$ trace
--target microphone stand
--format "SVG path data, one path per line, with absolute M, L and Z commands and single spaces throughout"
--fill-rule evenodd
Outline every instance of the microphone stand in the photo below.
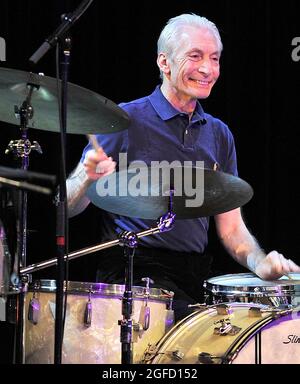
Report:
M 63 21 L 51 36 L 49 36 L 36 52 L 29 59 L 30 63 L 35 64 L 53 47 L 57 45 L 62 49 L 63 56 L 63 60 L 61 64 L 62 68 L 61 91 L 61 98 L 59 107 L 61 131 L 61 152 L 62 156 L 59 189 L 57 205 L 57 221 L 56 234 L 57 256 L 57 270 L 56 293 L 55 339 L 54 354 L 54 364 L 61 364 L 62 358 L 63 324 L 63 307 L 64 289 L 63 284 L 65 276 L 65 249 L 67 249 L 66 232 L 67 207 L 66 198 L 66 172 L 65 159 L 67 116 L 67 100 L 68 78 L 68 71 L 70 63 L 71 45 L 71 38 L 66 36 L 67 32 L 76 21 L 78 20 L 91 4 L 94 0 L 83 0 L 76 10 L 72 13 L 63 16 Z
M 59 48 L 61 48 L 63 55 L 63 59 L 61 63 L 62 71 L 60 110 L 61 122 L 61 155 L 62 161 L 60 169 L 60 179 L 57 206 L 56 242 L 58 259 L 57 268 L 56 293 L 55 322 L 55 334 L 54 357 L 54 364 L 61 364 L 62 358 L 63 326 L 63 316 L 64 304 L 63 306 L 64 292 L 65 266 L 64 254 L 67 248 L 66 233 L 67 208 L 66 199 L 66 168 L 65 163 L 66 155 L 65 151 L 66 145 L 67 110 L 68 73 L 70 63 L 71 45 L 71 41 L 70 37 L 66 37 L 62 43 L 59 43 Z
M 60 26 L 56 29 L 54 33 L 48 37 L 45 41 L 38 49 L 30 58 L 29 61 L 33 64 L 37 64 L 40 59 L 53 47 L 56 46 L 62 36 L 64 36 L 74 23 L 78 20 L 91 4 L 94 0 L 83 0 L 76 10 L 74 12 L 64 16 L 63 21 Z

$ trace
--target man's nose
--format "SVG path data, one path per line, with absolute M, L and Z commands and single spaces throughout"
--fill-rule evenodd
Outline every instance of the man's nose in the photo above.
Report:
M 206 74 L 210 74 L 212 70 L 212 68 L 211 64 L 209 60 L 206 60 L 202 62 L 199 66 L 198 71 Z

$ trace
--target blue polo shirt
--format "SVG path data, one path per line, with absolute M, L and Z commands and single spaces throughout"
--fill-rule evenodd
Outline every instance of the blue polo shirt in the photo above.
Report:
M 120 105 L 128 114 L 130 118 L 130 125 L 127 130 L 110 134 L 97 134 L 97 139 L 107 154 L 117 161 L 120 153 L 127 153 L 128 163 L 137 160 L 141 160 L 148 164 L 152 161 L 166 161 L 171 162 L 176 160 L 181 162 L 190 161 L 194 164 L 198 161 L 203 161 L 205 168 L 213 169 L 214 165 L 218 163 L 218 170 L 237 176 L 236 154 L 233 136 L 227 126 L 221 121 L 204 112 L 198 101 L 191 120 L 187 115 L 175 109 L 164 96 L 158 86 L 151 95 Z M 207 244 L 207 233 L 209 225 L 209 218 L 175 220 L 175 226 L 171 231 L 141 238 L 138 243 L 142 246 L 160 248 L 186 252 L 203 252 Z M 125 217 L 103 211 L 103 241 L 109 241 L 115 239 L 118 233 L 125 230 L 137 232 L 156 226 L 157 221 Z M 84 150 L 81 160 L 82 162 L 87 151 L 91 148 L 90 144 Z

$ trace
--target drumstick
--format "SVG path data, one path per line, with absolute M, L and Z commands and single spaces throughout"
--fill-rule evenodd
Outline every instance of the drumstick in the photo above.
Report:
M 97 151 L 101 148 L 97 140 L 95 135 L 91 134 L 88 134 L 86 135 L 89 141 L 93 147 L 95 151 Z

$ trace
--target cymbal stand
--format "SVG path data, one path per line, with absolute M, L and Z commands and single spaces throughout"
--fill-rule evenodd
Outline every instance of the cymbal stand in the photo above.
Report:
M 118 322 L 121 327 L 122 357 L 122 364 L 132 363 L 133 354 L 132 347 L 132 334 L 133 326 L 131 316 L 133 311 L 132 306 L 132 291 L 133 261 L 134 249 L 135 251 L 137 240 L 140 238 L 168 231 L 170 231 L 173 227 L 176 214 L 169 212 L 161 217 L 157 220 L 156 227 L 150 228 L 135 234 L 131 232 L 126 232 L 123 236 L 121 235 L 117 239 L 101 244 L 70 253 L 64 256 L 64 260 L 70 260 L 118 245 L 122 246 L 130 247 L 131 249 L 124 252 L 127 262 L 126 261 L 125 280 L 125 289 L 122 304 L 122 311 L 123 319 Z M 58 261 L 57 257 L 49 260 L 31 265 L 21 269 L 21 274 L 33 273 L 40 270 L 56 265 Z M 169 207 L 173 206 L 169 203 Z
M 133 310 L 133 295 L 132 291 L 133 275 L 133 259 L 135 251 L 138 245 L 138 235 L 133 232 L 125 231 L 120 234 L 120 244 L 118 245 L 124 246 L 125 268 L 125 288 L 122 299 L 122 314 L 123 318 L 118 323 L 120 326 L 120 341 L 122 345 L 121 350 L 121 364 L 133 364 L 133 332 L 134 326 L 132 318 Z M 173 226 L 175 218 L 175 214 L 172 212 L 173 202 L 174 190 L 171 190 L 169 200 L 169 212 L 165 215 L 161 217 L 158 223 L 159 231 L 162 232 L 171 230 Z
M 71 252 L 67 255 L 64 256 L 64 260 L 74 260 L 83 256 L 104 250 L 110 248 L 114 246 L 121 245 L 121 241 L 119 238 L 104 243 L 81 249 L 77 251 Z M 175 214 L 167 215 L 160 217 L 158 221 L 156 227 L 149 228 L 136 234 L 138 239 L 144 237 L 156 234 L 162 232 L 167 231 L 172 229 L 173 221 L 175 217 Z M 57 265 L 57 257 L 50 259 L 27 266 L 28 267 L 21 268 L 20 273 L 21 275 L 30 273 L 31 274 L 38 271 Z
M 13 271 L 11 278 L 11 282 L 14 287 L 20 287 L 20 292 L 16 300 L 15 327 L 14 354 L 14 363 L 20 364 L 24 362 L 24 302 L 25 294 L 27 287 L 29 276 L 22 276 L 21 281 L 19 279 L 19 273 L 21 268 L 27 265 L 27 215 L 28 197 L 25 189 L 18 191 L 18 196 L 17 239 L 17 249 L 14 262 Z M 28 138 L 28 121 L 34 116 L 34 111 L 31 104 L 31 100 L 34 89 L 38 89 L 39 85 L 34 82 L 33 74 L 30 74 L 29 82 L 27 83 L 28 89 L 28 94 L 25 100 L 20 107 L 14 105 L 15 114 L 20 120 L 21 139 L 16 141 L 11 141 L 8 146 L 5 154 L 12 152 L 16 157 L 21 158 L 21 168 L 26 171 L 29 166 L 29 156 L 32 150 L 42 153 L 40 145 L 36 142 L 32 145 Z
M 132 232 L 126 231 L 120 234 L 121 245 L 124 246 L 125 268 L 125 288 L 122 299 L 122 314 L 123 318 L 118 322 L 120 326 L 120 340 L 122 344 L 121 359 L 121 364 L 132 364 L 133 360 L 132 340 L 133 332 L 133 322 L 132 318 L 133 308 L 133 296 L 132 292 L 133 272 L 133 259 L 136 246 L 137 248 L 138 240 L 136 234 Z

